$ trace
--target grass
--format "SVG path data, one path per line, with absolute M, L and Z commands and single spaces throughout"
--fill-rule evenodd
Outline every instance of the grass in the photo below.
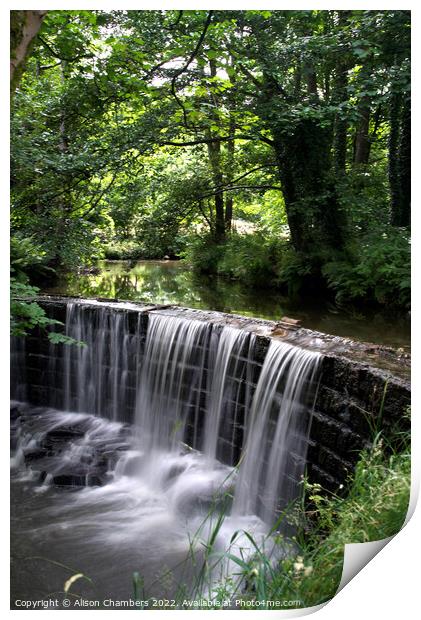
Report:
M 309 485 L 311 493 L 310 498 L 316 507 L 317 515 L 317 523 L 306 533 L 301 533 L 298 545 L 300 550 L 296 557 L 284 561 L 274 580 L 267 586 L 270 596 L 301 600 L 304 606 L 316 605 L 333 597 L 340 583 L 343 563 L 344 545 L 348 543 L 361 543 L 383 539 L 397 533 L 404 523 L 409 503 L 410 487 L 410 458 L 409 449 L 399 453 L 388 454 L 387 447 L 380 438 L 370 450 L 363 453 L 356 467 L 348 496 L 344 499 L 336 496 L 328 497 L 322 494 L 319 485 Z

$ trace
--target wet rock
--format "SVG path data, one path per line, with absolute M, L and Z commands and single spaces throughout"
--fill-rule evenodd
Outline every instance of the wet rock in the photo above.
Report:
M 77 271 L 81 275 L 98 275 L 101 273 L 101 269 L 99 267 L 93 266 L 82 266 L 84 267 L 79 267 Z
M 33 448 L 35 449 L 30 449 L 24 450 L 24 457 L 26 464 L 30 464 L 34 461 L 44 458 L 47 456 L 47 450 L 44 448 Z
M 83 426 L 75 425 L 74 426 L 60 427 L 49 431 L 43 439 L 41 443 L 42 448 L 46 450 L 49 455 L 53 455 L 62 451 L 68 448 L 69 443 L 79 440 L 85 435 L 85 430 Z
M 11 422 L 16 422 L 22 415 L 22 407 L 21 407 L 17 404 L 11 403 L 10 408 L 10 418 Z
M 53 485 L 60 487 L 70 487 L 103 486 L 105 482 L 104 476 L 97 474 L 93 474 L 81 475 L 69 473 L 67 474 L 63 473 L 55 476 L 53 476 Z

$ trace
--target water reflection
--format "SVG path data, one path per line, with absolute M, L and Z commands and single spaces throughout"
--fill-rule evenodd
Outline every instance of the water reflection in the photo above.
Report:
M 300 319 L 305 327 L 341 336 L 409 349 L 410 343 L 410 332 L 409 321 L 404 317 L 389 316 L 379 313 L 361 313 L 348 309 L 339 309 L 328 304 L 322 299 L 318 299 L 298 305 L 276 291 L 264 289 L 257 290 L 233 281 L 198 276 L 185 264 L 175 261 L 100 261 L 98 265 L 101 271 L 97 274 L 66 275 L 56 287 L 45 290 L 51 293 L 76 295 L 88 297 L 105 297 L 164 304 L 174 304 L 201 309 L 208 309 L 257 317 L 273 320 L 278 320 L 285 315 Z

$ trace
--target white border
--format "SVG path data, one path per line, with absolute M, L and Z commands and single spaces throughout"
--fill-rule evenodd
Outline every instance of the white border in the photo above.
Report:
M 316 613 L 319 620 L 354 620 L 362 614 L 364 618 L 380 617 L 384 620 L 397 617 L 403 620 L 419 617 L 418 591 L 419 587 L 419 566 L 421 519 L 419 506 L 405 527 L 332 601 Z M 8 45 L 9 9 L 87 9 L 107 10 L 121 8 L 117 2 L 101 1 L 60 3 L 48 1 L 37 3 L 20 2 L 12 3 L 8 1 L 0 8 L 0 43 L 2 47 L 2 78 L 0 82 L 2 109 L 1 122 L 2 149 L 1 172 L 4 198 L 0 207 L 0 247 L 2 254 L 0 264 L 1 291 L 0 316 L 1 340 L 3 351 L 0 359 L 1 395 L 1 436 L 5 444 L 1 450 L 2 465 L 1 470 L 6 476 L 9 469 L 8 446 L 9 395 L 8 382 L 8 305 L 7 301 L 8 257 L 8 202 L 9 118 L 8 111 L 9 89 L 9 54 Z M 388 1 L 367 3 L 363 2 L 344 3 L 340 2 L 276 2 L 269 0 L 262 2 L 245 2 L 189 2 L 124 2 L 124 9 L 150 10 L 155 9 L 267 9 L 282 10 L 339 9 L 382 10 L 403 8 L 412 10 L 413 26 L 413 144 L 419 144 L 420 131 L 419 112 L 421 108 L 419 92 L 419 67 L 421 31 L 420 26 L 421 10 L 414 1 L 405 2 L 403 7 L 397 7 L 395 2 Z M 419 236 L 420 214 L 421 206 L 415 148 L 413 150 L 413 307 L 412 311 L 413 327 L 413 377 L 421 377 L 421 369 L 418 354 L 420 329 L 418 325 L 419 311 L 420 275 L 418 271 L 421 262 Z M 421 407 L 420 392 L 415 381 L 413 387 L 413 444 L 412 473 L 413 501 L 418 494 L 420 478 L 420 431 L 418 418 Z M 2 561 L 0 583 L 2 587 L 1 608 L 7 615 L 17 613 L 9 610 L 8 540 L 5 536 L 2 547 Z M 268 613 L 274 618 L 296 617 L 303 614 L 297 611 L 220 611 L 229 619 L 233 614 L 256 618 L 266 618 Z M 4 483 L 2 490 L 1 502 L 4 507 L 1 513 L 3 535 L 9 531 L 9 515 L 5 508 L 8 484 Z M 181 611 L 159 612 L 173 619 L 185 617 L 185 612 Z M 188 618 L 203 618 L 203 612 L 189 611 Z M 21 611 L 34 618 L 43 611 Z M 121 611 L 109 611 L 106 616 L 115 617 Z M 60 611 L 49 611 L 49 617 L 54 618 Z M 91 610 L 83 612 L 89 616 L 98 612 Z M 148 615 L 153 612 L 143 611 L 142 616 Z M 154 612 L 153 619 L 161 617 Z

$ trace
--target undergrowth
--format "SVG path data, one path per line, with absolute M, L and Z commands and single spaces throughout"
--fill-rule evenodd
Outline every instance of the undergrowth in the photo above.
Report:
M 295 251 L 287 238 L 283 237 L 268 236 L 258 232 L 247 234 L 232 233 L 223 243 L 216 244 L 210 235 L 195 236 L 189 242 L 183 256 L 196 272 L 237 280 L 252 287 L 276 288 L 291 296 L 301 296 L 323 289 L 325 296 L 329 295 L 339 303 L 360 303 L 408 309 L 410 301 L 410 245 L 409 232 L 405 229 L 386 230 L 378 226 L 377 230 L 359 231 L 348 243 L 346 251 L 339 253 L 323 253 L 315 241 L 313 252 L 301 253 Z

